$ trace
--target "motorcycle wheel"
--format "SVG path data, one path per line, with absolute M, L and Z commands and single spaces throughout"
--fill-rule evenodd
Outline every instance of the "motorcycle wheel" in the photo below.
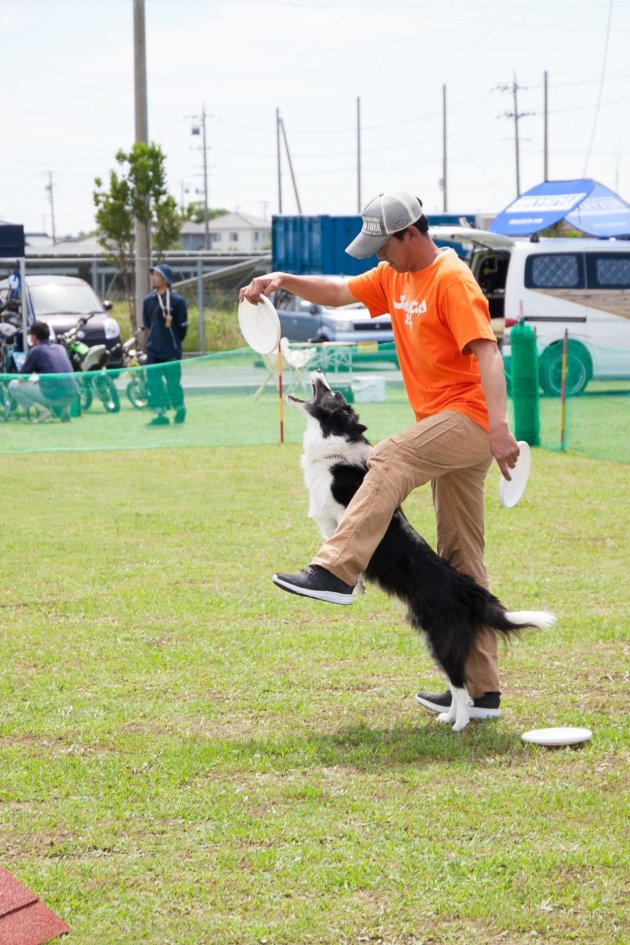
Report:
M 127 396 L 134 408 L 139 409 L 147 408 L 148 402 L 148 396 L 144 382 L 138 378 L 133 378 L 127 386 L 126 391 Z
M 113 413 L 120 411 L 120 400 L 119 395 L 111 378 L 105 374 L 94 376 L 93 385 L 106 411 Z
M 81 411 L 86 411 L 90 409 L 93 401 L 93 394 L 89 378 L 85 379 L 81 378 L 79 382 L 79 399 Z
M 10 393 L 8 383 L 4 382 L 0 382 L 0 419 L 4 422 L 8 422 L 11 414 L 14 408 L 13 400 Z

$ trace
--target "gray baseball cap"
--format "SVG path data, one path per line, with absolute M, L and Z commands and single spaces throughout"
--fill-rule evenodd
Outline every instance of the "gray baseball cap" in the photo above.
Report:
M 361 232 L 346 248 L 346 253 L 358 259 L 368 258 L 379 250 L 393 233 L 403 230 L 417 221 L 423 215 L 422 204 L 418 198 L 405 192 L 393 191 L 380 194 L 367 204 L 362 213 L 363 226 Z

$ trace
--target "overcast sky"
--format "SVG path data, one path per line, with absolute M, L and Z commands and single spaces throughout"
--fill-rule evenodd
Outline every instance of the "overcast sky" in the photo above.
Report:
M 498 212 L 516 195 L 514 120 L 500 116 L 515 109 L 511 88 L 516 74 L 520 120 L 521 191 L 543 180 L 543 76 L 549 74 L 549 177 L 556 179 L 593 177 L 630 199 L 630 0 L 340 0 L 146 0 L 149 135 L 166 153 L 169 188 L 177 200 L 192 200 L 203 185 L 200 139 L 191 134 L 194 116 L 207 109 L 209 204 L 267 217 L 278 212 L 275 108 L 279 109 L 285 126 L 303 213 L 354 213 L 357 209 L 357 97 L 362 104 L 362 203 L 383 189 L 406 189 L 422 197 L 427 213 L 442 211 L 442 85 L 447 86 L 448 168 L 448 210 L 455 213 Z M 52 231 L 48 181 L 51 172 L 57 237 L 89 230 L 94 226 L 92 194 L 95 176 L 108 176 L 118 148 L 129 149 L 134 137 L 133 0 L 0 0 L 3 106 L 0 157 L 0 219 L 24 224 L 28 231 Z M 289 171 L 283 154 L 283 211 L 298 212 Z

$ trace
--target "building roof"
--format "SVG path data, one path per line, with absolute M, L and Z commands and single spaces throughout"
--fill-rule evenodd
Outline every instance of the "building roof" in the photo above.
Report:
M 240 211 L 224 214 L 208 221 L 208 227 L 210 231 L 254 229 L 267 229 L 271 230 L 271 222 Z M 203 233 L 205 230 L 205 224 L 187 221 L 182 225 L 181 234 L 192 234 Z
M 86 237 L 65 239 L 57 241 L 56 243 L 42 244 L 31 243 L 27 238 L 26 252 L 27 256 L 31 253 L 38 255 L 59 256 L 71 256 L 84 255 L 99 256 L 104 254 L 104 250 L 97 240 L 96 236 L 92 235 Z

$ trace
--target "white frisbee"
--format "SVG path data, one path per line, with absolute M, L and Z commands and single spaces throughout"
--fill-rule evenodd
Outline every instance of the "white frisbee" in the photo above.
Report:
M 576 727 L 559 727 L 555 728 L 547 728 L 525 732 L 522 736 L 523 741 L 548 747 L 553 747 L 568 746 L 583 743 L 589 741 L 592 737 L 592 733 L 589 729 Z
M 511 480 L 509 481 L 501 475 L 499 482 L 499 496 L 501 504 L 506 508 L 510 508 L 516 505 L 523 495 L 527 484 L 531 468 L 531 453 L 529 445 L 524 441 L 518 441 L 520 452 L 515 467 L 510 470 Z
M 276 350 L 280 341 L 281 331 L 280 321 L 274 306 L 267 297 L 262 296 L 262 301 L 257 304 L 253 304 L 247 300 L 240 302 L 238 308 L 238 318 L 240 330 L 245 340 L 252 349 L 260 354 L 269 354 Z

